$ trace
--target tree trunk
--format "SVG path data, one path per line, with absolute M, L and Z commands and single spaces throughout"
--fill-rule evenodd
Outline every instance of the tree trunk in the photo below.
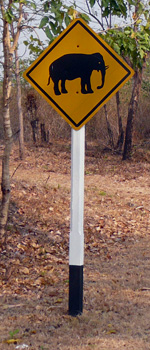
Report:
M 116 94 L 116 98 L 117 112 L 118 122 L 119 134 L 117 143 L 116 148 L 119 151 L 117 152 L 121 152 L 123 146 L 124 138 L 124 133 L 122 123 L 122 119 L 120 115 L 120 97 L 119 90 Z
M 5 142 L 5 147 L 2 162 L 2 180 L 1 184 L 2 196 L 2 206 L 1 210 L 0 227 L 0 234 L 1 242 L 0 242 L 2 245 L 6 243 L 5 230 L 7 222 L 8 217 L 8 213 L 10 198 L 10 186 L 9 167 L 9 163 L 11 148 L 12 142 L 12 138 L 10 137 L 11 138 L 6 141 Z
M 108 118 L 108 116 L 107 107 L 105 103 L 104 107 L 105 115 L 107 126 L 108 133 L 110 146 L 112 147 L 113 150 L 114 148 L 113 133 L 113 132 L 110 125 Z
M 17 103 L 18 107 L 19 121 L 19 130 L 20 128 L 19 137 L 19 151 L 20 159 L 23 159 L 24 157 L 24 139 L 23 122 L 23 115 L 21 101 L 21 87 L 19 71 L 19 63 L 18 52 L 16 48 L 15 53 L 15 71 L 17 86 Z
M 132 93 L 129 105 L 128 112 L 127 122 L 125 140 L 123 156 L 123 160 L 130 159 L 132 154 L 131 155 L 132 149 L 132 138 L 134 121 L 137 110 L 139 100 L 139 96 L 141 87 L 142 79 L 142 71 L 137 70 L 136 69 L 135 74 L 133 77 L 133 84 Z
M 43 123 L 40 124 L 41 132 L 41 142 L 47 142 L 47 135 L 45 129 L 45 124 Z
M 5 241 L 5 229 L 7 221 L 8 215 L 8 210 L 10 198 L 10 187 L 9 166 L 9 162 L 11 149 L 12 139 L 12 132 L 10 122 L 10 117 L 9 108 L 11 89 L 11 76 L 12 62 L 13 56 L 9 49 L 10 42 L 9 33 L 8 23 L 4 20 L 3 40 L 4 58 L 4 69 L 3 92 L 3 117 L 4 137 L 5 147 L 2 162 L 2 180 L 1 184 L 2 196 L 2 204 L 0 220 L 0 236 L 2 246 Z
M 38 118 L 34 120 L 33 120 L 30 122 L 31 124 L 32 129 L 33 141 L 35 144 L 39 139 L 39 119 Z
M 4 138 L 4 142 L 5 146 L 2 163 L 2 178 L 1 183 L 2 197 L 2 201 L 0 217 L 0 244 L 3 248 L 4 243 L 6 243 L 6 239 L 5 230 L 7 222 L 8 217 L 8 213 L 10 198 L 10 187 L 9 164 L 10 156 L 12 141 L 12 133 L 10 121 L 10 105 L 12 70 L 13 54 L 17 46 L 18 41 L 20 33 L 20 26 L 22 18 L 22 12 L 23 2 L 19 2 L 19 16 L 17 22 L 17 26 L 15 35 L 12 41 L 10 37 L 9 24 L 6 19 L 6 11 L 4 1 L 0 0 L 0 6 L 2 19 L 3 31 L 3 41 L 4 63 L 4 68 L 3 91 L 3 116 Z M 13 0 L 9 0 L 7 6 L 8 11 L 11 9 L 12 1 Z

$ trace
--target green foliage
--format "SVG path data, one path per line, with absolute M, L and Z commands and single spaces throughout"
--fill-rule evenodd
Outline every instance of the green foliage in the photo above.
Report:
M 71 6 L 66 6 L 63 1 L 59 0 L 46 1 L 42 0 L 41 1 L 43 4 L 43 10 L 47 15 L 42 18 L 40 23 L 39 28 L 43 29 L 50 42 L 52 41 L 64 30 L 65 26 L 68 26 L 71 20 L 72 15 L 74 10 Z
M 133 14 L 134 24 L 132 25 L 120 28 L 116 27 L 107 31 L 106 35 L 103 35 L 103 37 L 114 50 L 125 59 L 129 61 L 134 70 L 135 68 L 142 69 L 144 63 L 147 56 L 147 54 L 150 50 L 150 17 L 148 9 L 144 9 L 144 5 L 141 1 L 138 5 L 137 12 Z M 137 1 L 132 1 L 128 0 L 129 4 L 137 5 Z
M 6 12 L 5 13 L 4 17 L 5 21 L 9 23 L 10 24 L 11 24 L 14 18 L 13 12 L 12 12 L 11 8 L 8 8 Z
M 23 5 L 33 9 L 36 10 L 37 4 L 36 6 L 36 1 L 34 2 L 35 1 L 19 0 L 13 0 L 11 3 L 11 1 L 8 3 L 6 5 L 4 1 L 4 5 L 5 5 L 3 17 L 7 23 L 8 22 L 10 24 L 14 21 L 18 22 L 17 21 L 17 17 L 18 19 L 17 13 L 19 10 L 19 4 L 23 4 Z
M 135 69 L 137 68 L 141 69 L 145 61 L 146 56 L 150 49 L 150 29 L 145 26 L 141 25 L 138 30 L 139 31 L 135 31 L 134 28 L 128 26 L 122 29 L 117 28 L 113 29 L 109 29 L 106 34 L 102 36 L 116 52 L 120 55 L 125 59 L 129 58 L 131 66 Z
M 25 46 L 27 46 L 29 50 L 29 54 L 35 56 L 35 59 L 43 50 L 43 49 L 41 41 L 37 38 L 33 37 L 33 35 L 31 35 L 28 42 L 26 39 L 24 42 L 23 42 Z
M 105 191 L 101 191 L 100 190 L 99 195 L 104 196 L 106 195 L 106 192 Z
M 11 338 L 15 337 L 13 336 L 19 333 L 19 329 L 15 329 L 17 330 L 11 331 L 9 332 L 10 338 Z
M 97 2 L 101 9 L 102 13 L 102 17 L 108 17 L 111 13 L 111 15 L 115 15 L 119 17 L 122 16 L 127 17 L 127 3 L 123 0 L 102 0 L 101 2 L 94 0 L 89 0 L 89 3 L 92 9 Z
M 115 15 L 119 17 L 122 16 L 127 17 L 127 5 L 125 1 L 121 0 L 102 0 L 102 16 L 104 17 L 108 17 L 111 13 L 111 15 Z
M 49 21 L 49 19 L 46 15 L 45 17 L 43 17 L 40 23 L 39 27 L 40 29 L 44 27 Z
M 82 18 L 85 22 L 89 23 L 90 19 L 90 18 L 87 14 L 81 13 L 80 14 L 80 18 Z
M 89 0 L 91 8 L 92 7 L 95 5 L 96 0 Z
M 97 0 L 88 0 L 88 3 L 91 8 L 97 3 L 100 5 L 101 9 L 102 18 L 107 18 L 110 16 L 114 16 L 126 18 L 127 16 L 128 8 L 132 8 L 132 12 L 136 5 L 136 14 L 133 12 L 132 16 L 135 24 L 120 28 L 117 27 L 108 29 L 106 33 L 102 35 L 103 37 L 114 50 L 125 59 L 127 59 L 130 64 L 134 69 L 138 68 L 141 69 L 145 60 L 147 52 L 150 50 L 150 20 L 149 9 L 145 7 L 144 3 L 142 1 L 138 2 L 137 0 L 101 0 L 101 3 Z M 39 28 L 43 30 L 51 43 L 63 30 L 67 26 L 68 26 L 75 14 L 75 3 L 74 7 L 65 5 L 65 1 L 61 0 L 53 0 L 49 1 L 41 0 L 42 7 L 44 15 L 40 23 Z M 24 43 L 29 46 L 30 54 L 33 52 L 35 56 L 39 54 L 42 49 L 40 41 L 32 37 L 31 35 L 29 44 L 26 40 Z M 78 15 L 88 23 L 91 20 L 88 14 L 83 12 Z M 12 17 L 11 8 L 7 15 L 10 22 Z M 31 2 L 23 0 L 27 3 Z

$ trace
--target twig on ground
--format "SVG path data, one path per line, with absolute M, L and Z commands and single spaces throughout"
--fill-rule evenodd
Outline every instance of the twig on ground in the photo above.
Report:
M 14 175 L 22 163 L 20 163 L 14 171 L 12 175 L 11 174 L 11 179 L 12 179 Z

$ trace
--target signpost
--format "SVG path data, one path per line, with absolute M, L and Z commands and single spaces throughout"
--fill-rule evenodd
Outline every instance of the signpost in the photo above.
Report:
M 24 73 L 24 77 L 52 106 L 72 127 L 71 178 L 71 221 L 69 251 L 69 314 L 74 315 L 82 313 L 83 307 L 83 274 L 84 252 L 83 218 L 84 202 L 84 154 L 85 132 L 84 126 L 105 103 L 133 76 L 134 72 L 110 46 L 102 39 L 81 19 L 75 19 L 71 23 L 48 47 L 31 65 Z
M 83 307 L 83 275 L 84 253 L 84 242 L 83 223 L 84 201 L 84 167 L 85 145 L 85 125 L 79 131 L 71 130 L 71 189 L 71 220 L 70 231 L 69 254 L 69 313 L 75 316 L 78 314 L 82 313 Z

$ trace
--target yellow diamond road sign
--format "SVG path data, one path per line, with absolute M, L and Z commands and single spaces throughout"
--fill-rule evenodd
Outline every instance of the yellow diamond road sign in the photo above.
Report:
M 107 43 L 103 40 L 81 19 L 74 19 L 71 23 L 59 36 L 33 63 L 24 73 L 24 77 L 52 106 L 75 130 L 79 129 L 90 120 L 95 113 L 125 84 L 125 82 L 133 76 L 134 72 L 118 55 Z

